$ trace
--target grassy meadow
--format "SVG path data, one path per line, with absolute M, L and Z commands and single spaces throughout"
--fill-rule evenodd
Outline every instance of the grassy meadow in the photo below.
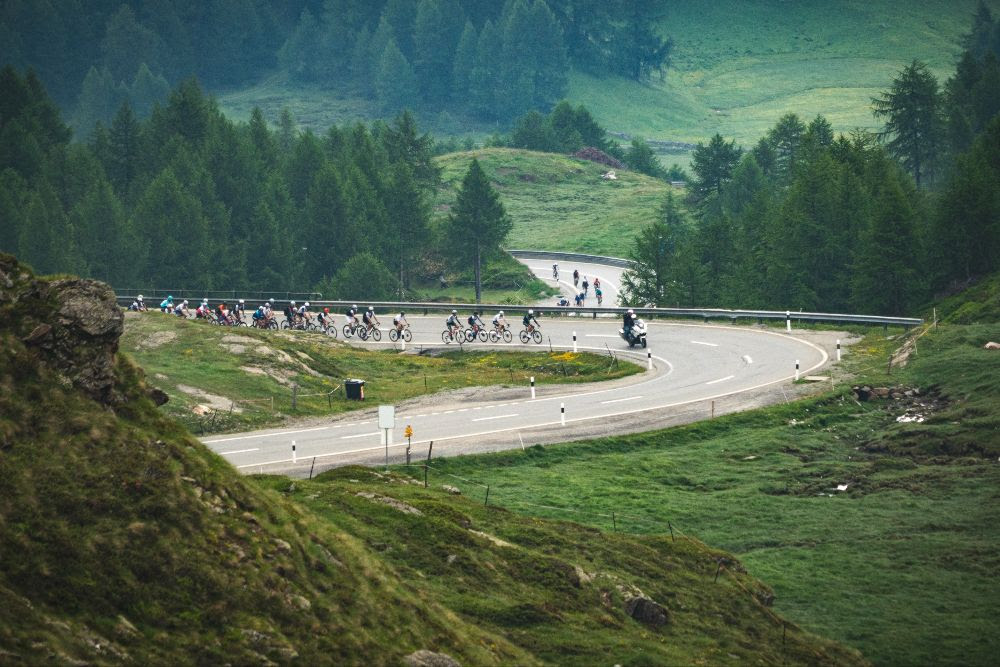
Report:
M 556 250 L 623 256 L 627 253 L 635 236 L 642 227 L 652 222 L 663 199 L 671 186 L 664 182 L 633 171 L 619 170 L 615 181 L 600 179 L 608 168 L 602 165 L 565 156 L 514 149 L 491 148 L 446 155 L 437 159 L 443 170 L 442 183 L 435 202 L 435 212 L 441 216 L 446 215 L 472 158 L 477 158 L 497 190 L 515 225 L 506 245 L 511 248 Z
M 887 354 L 900 343 L 873 334 L 850 350 L 844 362 L 862 384 L 919 387 L 923 395 L 912 399 L 856 402 L 846 386 L 819 397 L 657 432 L 438 461 L 439 470 L 490 485 L 490 502 L 531 515 L 572 520 L 604 529 L 613 527 L 646 535 L 684 532 L 737 555 L 752 574 L 768 582 L 776 594 L 775 609 L 808 629 L 856 647 L 878 665 L 993 665 L 1000 645 L 992 626 L 1000 609 L 1000 586 L 993 574 L 1000 563 L 995 547 L 1000 539 L 995 513 L 1000 485 L 1000 414 L 1000 354 L 981 349 L 984 340 L 997 338 L 995 326 L 943 326 L 918 340 L 916 358 L 906 367 L 885 375 Z M 903 414 L 925 416 L 924 423 L 899 423 Z M 470 494 L 482 493 L 479 487 L 457 484 Z

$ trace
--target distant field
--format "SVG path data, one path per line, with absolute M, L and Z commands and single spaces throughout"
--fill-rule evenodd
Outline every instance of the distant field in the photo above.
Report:
M 622 256 L 627 253 L 633 238 L 641 227 L 651 223 L 670 186 L 663 182 L 632 171 L 618 170 L 616 181 L 601 180 L 601 175 L 608 169 L 602 165 L 564 156 L 520 150 L 494 148 L 444 155 L 438 160 L 443 169 L 443 185 L 439 190 L 435 205 L 436 215 L 445 216 L 472 158 L 477 158 L 497 189 L 514 223 L 514 228 L 507 246 L 513 248 L 558 250 Z
M 969 29 L 977 0 L 923 0 L 918 3 L 902 3 L 885 0 L 824 2 L 817 0 L 719 0 L 715 2 L 668 3 L 660 29 L 676 41 L 672 64 L 665 80 L 642 85 L 619 78 L 598 78 L 579 72 L 571 76 L 567 97 L 576 103 L 584 103 L 607 129 L 658 139 L 697 142 L 719 132 L 747 146 L 756 141 L 783 113 L 794 112 L 807 119 L 823 112 L 838 130 L 873 126 L 869 99 L 886 88 L 895 72 L 914 58 L 926 61 L 942 81 L 951 73 L 959 51 L 959 37 Z M 301 125 L 321 130 L 332 124 L 371 118 L 378 113 L 368 101 L 340 97 L 331 91 L 297 88 L 276 75 L 248 89 L 221 94 L 222 109 L 238 118 L 246 118 L 254 105 L 262 106 L 268 118 L 276 119 L 282 106 L 289 106 Z M 498 129 L 452 113 L 430 113 L 421 118 L 422 125 L 436 134 L 483 137 Z M 688 156 L 661 156 L 664 163 L 687 163 Z M 989 1 L 994 13 L 1000 13 L 1000 0 Z

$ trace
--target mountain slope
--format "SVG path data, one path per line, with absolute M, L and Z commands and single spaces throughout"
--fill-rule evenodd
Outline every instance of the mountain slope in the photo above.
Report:
M 609 170 L 606 166 L 568 156 L 507 148 L 489 148 L 441 156 L 436 162 L 443 168 L 442 185 L 438 191 L 435 210 L 441 218 L 447 214 L 470 162 L 475 156 L 491 180 L 515 225 L 507 243 L 509 248 L 556 250 L 618 256 L 625 256 L 640 228 L 653 222 L 661 202 L 671 187 L 666 183 L 631 170 L 616 170 L 617 180 L 604 180 L 600 176 Z
M 116 353 L 123 320 L 108 287 L 90 280 L 38 280 L 8 255 L 0 255 L 0 506 L 0 663 L 274 664 L 301 660 L 306 664 L 400 664 L 428 664 L 426 651 L 442 652 L 466 664 L 535 664 L 539 662 L 757 662 L 796 664 L 849 664 L 862 662 L 858 654 L 789 626 L 784 639 L 781 621 L 767 610 L 768 588 L 745 575 L 735 559 L 693 541 L 606 534 L 579 526 L 521 517 L 400 478 L 362 469 L 344 469 L 311 482 L 244 478 L 155 409 L 164 397 L 147 386 L 141 370 Z M 713 583 L 719 558 L 733 574 Z

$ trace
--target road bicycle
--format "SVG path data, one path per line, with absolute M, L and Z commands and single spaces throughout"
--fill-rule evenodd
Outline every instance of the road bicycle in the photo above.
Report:
M 464 332 L 466 342 L 474 342 L 477 338 L 484 343 L 488 342 L 489 338 L 489 334 L 485 328 L 486 327 L 479 327 L 475 328 L 466 328 Z
M 506 343 L 511 343 L 513 337 L 511 331 L 506 327 L 496 327 L 488 333 L 490 342 L 495 343 L 499 342 L 501 340 Z
M 407 324 L 401 330 L 394 327 L 389 331 L 389 337 L 390 341 L 395 342 L 401 339 L 406 342 L 410 342 L 412 340 L 412 336 L 409 325 Z
M 254 320 L 252 325 L 254 328 L 276 330 L 280 327 L 277 322 L 273 317 L 267 318 Z
M 442 343 L 449 344 L 456 341 L 460 345 L 464 343 L 466 339 L 465 337 L 465 333 L 462 329 L 457 327 L 453 329 L 450 327 L 444 330 L 441 335 Z
M 362 325 L 356 321 L 352 321 L 345 324 L 342 329 L 345 339 L 349 339 L 360 329 Z
M 520 341 L 525 344 L 532 340 L 537 344 L 542 343 L 542 335 L 539 328 L 537 327 L 530 331 L 526 328 L 519 333 Z
M 381 341 L 382 334 L 380 329 L 377 326 L 373 325 L 371 326 L 364 326 L 358 327 L 357 332 L 358 337 L 363 341 L 365 341 L 370 337 L 376 342 Z

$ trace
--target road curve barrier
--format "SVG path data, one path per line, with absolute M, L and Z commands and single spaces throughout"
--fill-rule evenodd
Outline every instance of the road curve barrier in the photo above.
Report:
M 829 322 L 889 326 L 901 326 L 907 328 L 923 325 L 924 320 L 920 318 L 817 312 L 691 308 L 633 307 L 634 314 L 649 318 L 675 318 L 711 320 L 718 319 L 734 322 L 739 319 L 762 320 L 784 320 L 800 322 Z M 630 308 L 624 307 L 602 307 L 550 306 L 542 309 L 537 306 L 502 304 L 473 304 L 426 302 L 377 302 L 365 301 L 363 305 L 372 305 L 378 313 L 387 314 L 403 311 L 410 313 L 422 311 L 425 315 L 432 312 L 450 313 L 452 309 L 463 311 L 493 312 L 501 310 L 516 312 L 532 307 L 539 315 L 554 316 L 591 316 L 595 318 L 600 315 L 621 317 Z M 314 313 L 328 306 L 333 314 L 342 315 L 347 308 L 360 301 L 337 301 L 309 300 Z M 135 295 L 116 295 L 118 304 L 126 308 L 133 302 Z M 246 308 L 252 312 L 263 300 L 246 298 Z M 146 306 L 155 311 L 160 303 L 149 300 Z M 275 304 L 279 313 L 285 302 L 276 299 Z
M 632 261 L 627 259 L 614 257 L 577 253 L 513 249 L 506 251 L 515 258 L 534 259 L 545 259 L 557 262 L 570 262 L 574 261 L 584 263 L 598 264 L 627 269 L 631 267 Z

